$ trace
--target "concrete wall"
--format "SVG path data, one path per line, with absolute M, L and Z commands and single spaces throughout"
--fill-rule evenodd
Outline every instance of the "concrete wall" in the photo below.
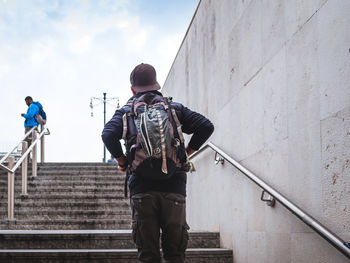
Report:
M 163 91 L 191 108 L 208 116 L 215 123 L 216 130 L 211 140 L 259 176 L 344 239 L 350 241 L 350 32 L 350 0 L 202 0 L 192 23 L 167 78 Z M 221 245 L 234 250 L 234 262 L 279 262 L 349 262 L 345 257 L 279 204 L 272 208 L 266 206 L 260 199 L 261 190 L 228 164 L 215 166 L 213 152 L 206 152 L 195 161 L 197 172 L 188 176 L 188 221 L 192 229 L 213 230 L 221 232 Z

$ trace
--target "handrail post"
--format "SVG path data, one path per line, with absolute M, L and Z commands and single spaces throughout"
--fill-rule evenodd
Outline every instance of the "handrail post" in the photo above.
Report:
M 8 172 L 8 220 L 13 220 L 14 218 L 14 179 L 15 173 L 11 172 Z M 9 156 L 8 159 L 8 168 L 11 169 L 13 168 L 14 164 L 14 158 L 13 156 Z
M 37 176 L 37 145 L 36 143 L 32 150 L 32 176 L 35 177 Z M 36 142 L 35 141 L 37 138 L 37 131 L 35 128 L 32 133 L 32 142 Z
M 27 179 L 28 161 L 28 157 L 27 157 L 23 160 L 22 165 L 22 195 L 27 195 Z M 22 144 L 22 155 L 26 152 L 28 147 L 28 143 L 25 141 L 23 141 Z
M 42 136 L 41 139 L 41 163 L 42 165 L 45 161 L 45 141 L 44 137 L 46 136 Z M 41 133 L 44 129 L 44 125 L 41 125 Z

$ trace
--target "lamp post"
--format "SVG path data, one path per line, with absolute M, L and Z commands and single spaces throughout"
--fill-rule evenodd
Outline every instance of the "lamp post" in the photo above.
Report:
M 103 103 L 104 109 L 104 127 L 106 123 L 106 104 L 109 104 L 114 107 L 118 109 L 119 109 L 119 99 L 120 98 L 116 97 L 107 98 L 105 91 L 102 98 L 95 97 L 91 97 L 90 102 L 91 113 L 91 117 L 93 117 L 93 107 L 96 106 L 101 105 L 99 104 Z M 106 148 L 104 144 L 103 146 L 103 161 L 105 164 L 106 160 Z M 115 100 L 117 101 L 117 105 L 114 105 L 109 102 Z M 98 103 L 94 104 L 93 103 L 94 99 L 98 101 Z

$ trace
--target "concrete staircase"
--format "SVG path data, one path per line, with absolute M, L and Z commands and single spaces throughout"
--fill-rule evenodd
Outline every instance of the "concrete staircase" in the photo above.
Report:
M 136 250 L 131 238 L 131 217 L 128 198 L 124 198 L 124 176 L 117 172 L 115 165 L 98 163 L 47 163 L 39 166 L 37 179 L 29 176 L 28 197 L 21 196 L 21 174 L 16 174 L 15 190 L 16 194 L 15 205 L 15 220 L 11 221 L 6 220 L 7 216 L 7 174 L 0 171 L 0 262 L 136 262 Z M 192 232 L 191 231 L 189 245 L 186 262 L 232 262 L 232 250 L 219 249 L 219 234 L 211 232 Z

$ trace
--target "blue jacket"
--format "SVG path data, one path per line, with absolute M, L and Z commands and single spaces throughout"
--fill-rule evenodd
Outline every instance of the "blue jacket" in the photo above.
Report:
M 39 110 L 38 106 L 33 103 L 28 107 L 27 113 L 24 116 L 25 120 L 24 125 L 26 127 L 31 127 L 38 126 L 38 122 L 36 121 L 35 116 L 38 115 L 39 111 Z

